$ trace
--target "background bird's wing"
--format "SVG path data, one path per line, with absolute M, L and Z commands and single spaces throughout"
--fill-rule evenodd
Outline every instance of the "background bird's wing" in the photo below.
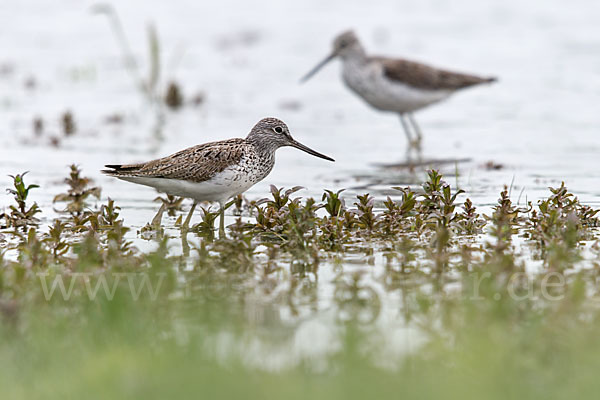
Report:
M 248 144 L 242 139 L 232 139 L 223 141 L 207 143 L 188 148 L 166 157 L 143 163 L 120 165 L 105 165 L 110 170 L 103 170 L 102 172 L 109 175 L 119 177 L 144 177 L 186 180 L 196 182 L 205 181 L 233 164 L 239 162 L 244 152 L 244 148 Z
M 380 62 L 383 66 L 384 75 L 388 78 L 392 80 L 404 83 L 413 87 L 429 90 L 455 90 L 487 82 L 492 82 L 496 80 L 495 78 L 484 78 L 473 75 L 459 73 L 436 68 L 417 62 L 400 59 L 393 59 L 382 57 L 374 57 L 373 60 Z

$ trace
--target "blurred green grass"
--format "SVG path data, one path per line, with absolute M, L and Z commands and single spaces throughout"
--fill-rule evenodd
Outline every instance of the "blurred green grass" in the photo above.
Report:
M 0 382 L 3 398 L 14 399 L 198 398 L 301 399 L 349 399 L 380 398 L 533 399 L 596 398 L 600 385 L 596 376 L 600 360 L 598 311 L 580 299 L 576 284 L 563 300 L 549 307 L 539 307 L 535 302 L 493 298 L 494 289 L 483 286 L 480 299 L 448 296 L 423 309 L 418 319 L 428 342 L 410 354 L 398 357 L 393 368 L 379 368 L 376 354 L 385 354 L 385 348 L 377 349 L 372 340 L 378 333 L 375 329 L 352 322 L 340 323 L 337 350 L 324 357 L 327 368 L 315 368 L 310 359 L 300 360 L 292 367 L 269 371 L 247 363 L 242 350 L 225 360 L 215 356 L 214 338 L 225 332 L 237 339 L 245 335 L 260 335 L 241 309 L 242 305 L 233 295 L 207 301 L 203 296 L 182 300 L 163 296 L 153 300 L 146 296 L 134 302 L 122 284 L 112 300 L 75 298 L 68 301 L 31 302 L 13 318 L 3 316 L 0 349 Z M 286 335 L 283 327 L 275 324 L 272 329 L 279 329 Z

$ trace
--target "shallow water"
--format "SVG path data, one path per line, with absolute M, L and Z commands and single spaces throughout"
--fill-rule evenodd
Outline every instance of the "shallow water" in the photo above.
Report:
M 476 206 L 490 207 L 504 185 L 512 185 L 512 199 L 521 203 L 548 195 L 547 186 L 559 186 L 561 179 L 585 204 L 600 205 L 598 154 L 600 147 L 598 101 L 600 90 L 600 38 L 598 24 L 600 2 L 527 1 L 383 1 L 375 2 L 321 1 L 285 2 L 264 0 L 252 2 L 129 1 L 116 7 L 143 74 L 148 72 L 146 23 L 156 23 L 163 61 L 161 85 L 176 79 L 188 99 L 200 92 L 207 98 L 199 107 L 189 105 L 176 112 L 168 111 L 158 139 L 156 113 L 138 90 L 124 66 L 122 54 L 105 16 L 91 14 L 89 2 L 25 0 L 0 4 L 0 119 L 0 187 L 10 186 L 9 175 L 29 170 L 28 182 L 42 185 L 31 197 L 43 208 L 46 218 L 53 216 L 52 197 L 63 190 L 69 164 L 75 163 L 102 188 L 102 198 L 115 198 L 127 225 L 139 229 L 151 219 L 158 207 L 153 190 L 102 176 L 99 171 L 105 163 L 135 162 L 162 156 L 202 142 L 246 135 L 253 124 L 264 116 L 276 116 L 286 121 L 296 139 L 336 159 L 335 165 L 289 148 L 278 151 L 275 171 L 245 194 L 250 200 L 268 196 L 270 186 L 304 186 L 303 196 L 319 196 L 323 189 L 347 188 L 346 195 L 369 192 L 382 201 L 393 186 L 416 185 L 425 178 L 425 169 L 414 172 L 379 168 L 375 164 L 402 162 L 405 158 L 405 139 L 397 116 L 373 111 L 341 85 L 338 65 L 330 65 L 303 86 L 297 80 L 328 52 L 333 35 L 352 26 L 371 53 L 403 56 L 458 70 L 500 77 L 497 84 L 467 90 L 416 115 L 424 132 L 424 159 L 471 159 L 466 162 L 444 164 L 442 168 L 449 183 L 465 190 Z M 74 135 L 64 138 L 58 121 L 64 110 L 72 111 L 78 129 Z M 320 269 L 324 309 L 331 297 L 333 273 Z M 303 348 L 303 333 L 323 330 L 317 317 L 306 330 L 296 329 L 296 347 Z M 33 134 L 33 120 L 37 115 L 44 120 L 44 132 L 38 137 Z M 387 294 L 382 307 L 398 306 L 397 295 Z M 389 324 L 394 312 L 382 312 L 378 324 Z M 168 231 L 175 235 L 174 218 L 164 219 Z M 12 202 L 10 196 L 0 196 L 0 209 Z M 484 167 L 488 160 L 503 167 L 494 171 Z M 123 123 L 108 123 L 106 118 L 119 114 Z M 137 246 L 149 246 L 132 232 Z M 374 281 L 378 269 L 366 268 Z M 57 147 L 49 145 L 53 137 L 60 139 Z M 406 334 L 397 340 L 405 344 Z

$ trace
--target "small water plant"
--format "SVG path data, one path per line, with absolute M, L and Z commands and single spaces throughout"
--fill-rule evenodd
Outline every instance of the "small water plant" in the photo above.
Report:
M 11 175 L 10 176 L 13 180 L 13 188 L 7 188 L 6 191 L 12 195 L 16 204 L 8 206 L 10 211 L 11 212 L 0 215 L 0 219 L 5 219 L 4 227 L 20 228 L 25 232 L 29 226 L 36 226 L 40 222 L 36 215 L 42 212 L 35 201 L 32 205 L 28 205 L 29 191 L 40 187 L 35 184 L 26 185 L 24 179 L 27 172 L 21 174 Z
M 70 168 L 69 175 L 64 181 L 68 186 L 67 192 L 56 195 L 53 200 L 54 203 L 66 203 L 66 208 L 60 211 L 71 214 L 73 216 L 80 216 L 88 205 L 90 196 L 96 197 L 96 199 L 99 199 L 101 194 L 101 189 L 98 187 L 90 186 L 92 180 L 86 177 L 82 177 L 80 168 L 77 165 L 73 164 L 68 167 Z

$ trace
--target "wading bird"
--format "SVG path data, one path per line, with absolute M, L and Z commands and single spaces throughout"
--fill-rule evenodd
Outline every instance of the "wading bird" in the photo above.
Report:
M 279 147 L 289 146 L 299 149 L 310 154 L 331 161 L 335 160 L 309 148 L 293 139 L 286 124 L 277 118 L 264 118 L 255 125 L 245 139 L 238 138 L 208 143 L 191 147 L 166 157 L 142 163 L 120 165 L 106 165 L 103 173 L 127 181 L 152 187 L 168 194 L 193 199 L 194 203 L 181 229 L 187 230 L 193 213 L 199 201 L 219 202 L 220 208 L 219 234 L 224 235 L 224 209 L 227 200 L 244 192 L 267 176 L 271 171 L 275 162 L 275 152 Z
M 484 83 L 494 82 L 497 78 L 481 77 L 439 69 L 417 62 L 396 58 L 378 57 L 368 56 L 356 35 L 353 31 L 346 31 L 337 36 L 334 41 L 332 53 L 323 60 L 300 80 L 305 82 L 329 62 L 338 56 L 342 62 L 342 77 L 345 84 L 374 108 L 379 110 L 398 113 L 400 117 L 401 124 L 409 142 L 409 148 L 420 148 L 422 133 L 412 113 L 418 110 L 447 98 L 458 90 Z

